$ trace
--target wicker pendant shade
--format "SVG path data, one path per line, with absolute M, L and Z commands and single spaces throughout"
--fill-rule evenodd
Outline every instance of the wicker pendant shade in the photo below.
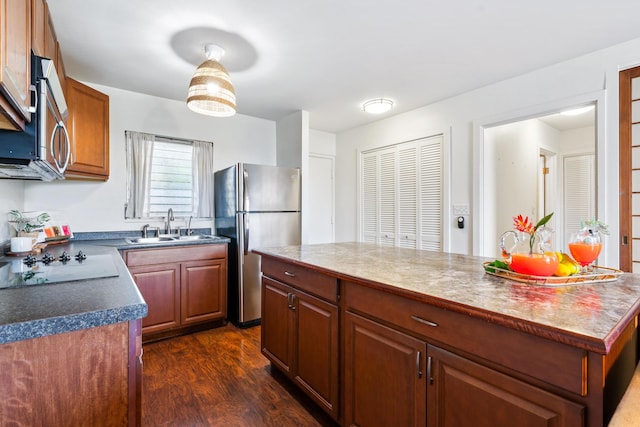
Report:
M 236 102 L 235 91 L 228 73 L 224 66 L 219 62 L 224 50 L 216 45 L 207 44 L 204 49 L 208 59 L 201 64 L 196 70 L 191 80 L 188 91 L 187 104 L 188 108 L 197 113 L 218 117 L 228 117 L 236 114 Z

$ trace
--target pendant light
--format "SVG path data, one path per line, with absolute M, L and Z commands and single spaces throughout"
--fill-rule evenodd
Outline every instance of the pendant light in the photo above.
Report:
M 219 62 L 224 53 L 224 49 L 217 45 L 213 44 L 206 44 L 204 48 L 207 59 L 196 70 L 192 78 L 189 86 L 187 102 L 188 108 L 197 113 L 218 117 L 228 117 L 236 114 L 236 101 L 235 92 L 229 75 L 225 67 Z

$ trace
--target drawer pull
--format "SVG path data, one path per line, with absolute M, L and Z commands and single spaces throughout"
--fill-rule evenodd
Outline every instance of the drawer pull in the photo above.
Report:
M 437 323 L 426 320 L 414 315 L 411 315 L 411 319 L 412 319 L 420 323 L 433 327 L 437 327 L 438 325 Z
M 286 271 L 283 273 L 287 276 L 292 277 L 296 277 L 296 274 L 288 271 Z

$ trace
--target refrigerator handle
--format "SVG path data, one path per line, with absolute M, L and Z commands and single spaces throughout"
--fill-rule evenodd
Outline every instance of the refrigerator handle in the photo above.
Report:
M 245 211 L 249 211 L 249 195 L 247 194 L 248 172 L 243 167 L 243 178 L 242 187 L 243 205 L 242 210 Z
M 243 216 L 242 214 L 243 229 L 244 239 L 244 255 L 246 256 L 248 255 L 249 239 L 250 234 L 249 229 L 249 224 L 248 215 L 244 214 Z

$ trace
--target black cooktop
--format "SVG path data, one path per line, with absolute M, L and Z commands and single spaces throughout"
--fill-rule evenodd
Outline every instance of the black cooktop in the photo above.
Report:
M 119 275 L 117 267 L 111 255 L 107 254 L 85 255 L 81 253 L 68 255 L 64 252 L 59 254 L 47 253 L 27 258 L 22 257 L 0 261 L 0 288 L 7 288 L 36 285 L 43 285 L 64 282 L 110 277 L 115 277 Z

